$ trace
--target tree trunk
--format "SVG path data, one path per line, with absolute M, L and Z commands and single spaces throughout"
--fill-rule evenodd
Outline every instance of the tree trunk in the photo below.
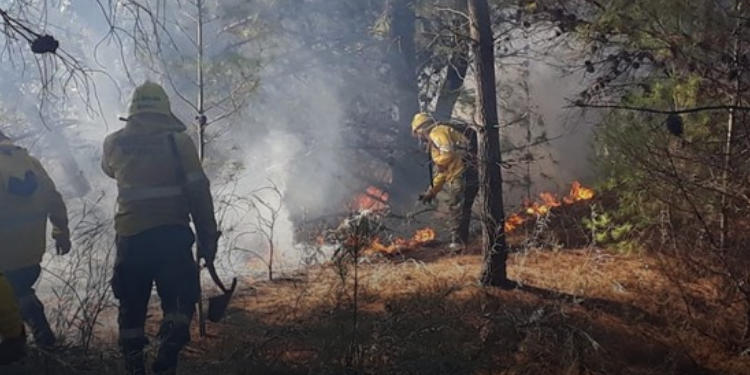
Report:
M 468 69 L 468 57 L 464 50 L 454 52 L 450 60 L 446 77 L 439 94 L 435 110 L 435 117 L 438 119 L 451 119 L 455 105 L 460 95 L 460 91 L 463 84 L 466 73 Z
M 504 215 L 502 185 L 501 156 L 496 93 L 494 57 L 494 45 L 487 0 L 468 0 L 468 8 L 471 21 L 471 35 L 474 42 L 474 69 L 476 76 L 476 121 L 480 127 L 478 135 L 479 177 L 480 181 L 481 213 L 484 263 L 481 279 L 482 286 L 509 286 L 506 271 L 507 247 L 504 229 Z
M 728 193 L 730 182 L 730 177 L 729 172 L 732 167 L 732 154 L 733 136 L 737 114 L 734 109 L 730 109 L 727 123 L 726 138 L 724 150 L 724 158 L 722 176 L 722 191 L 720 209 L 720 251 L 723 253 L 726 249 L 726 243 L 728 235 L 729 226 L 728 219 Z M 732 55 L 734 59 L 734 65 L 733 69 L 737 71 L 734 83 L 734 92 L 730 92 L 730 98 L 732 105 L 737 106 L 741 104 L 740 99 L 743 68 L 739 63 L 742 48 L 738 30 L 735 30 L 734 35 L 736 35 L 733 45 Z M 735 11 L 739 14 L 742 4 L 741 0 L 735 0 Z M 741 20 L 738 19 L 736 29 L 741 28 Z
M 197 69 L 198 91 L 197 105 L 198 111 L 196 119 L 197 119 L 198 153 L 201 162 L 205 161 L 205 150 L 206 144 L 205 131 L 207 122 L 207 118 L 205 114 L 205 102 L 204 59 L 204 52 L 203 29 L 204 25 L 203 4 L 203 0 L 197 0 L 195 4 L 197 9 L 198 16 L 196 21 L 197 25 Z
M 269 281 L 273 281 L 273 274 L 274 254 L 274 250 L 273 239 L 269 240 L 269 249 L 268 270 L 268 279 Z
M 468 68 L 468 49 L 466 43 L 458 35 L 455 39 L 455 48 L 448 63 L 446 78 L 441 88 L 437 101 L 435 109 L 435 117 L 438 119 L 451 119 L 455 105 L 460 95 L 460 91 L 463 85 Z M 454 6 L 456 11 L 466 13 L 466 0 L 457 0 Z M 457 19 L 452 26 L 456 29 L 461 29 L 464 22 L 462 19 Z M 462 36 L 469 33 L 469 30 L 460 30 Z
M 390 27 L 391 33 L 389 42 L 390 54 L 390 63 L 393 70 L 393 86 L 395 90 L 395 104 L 398 114 L 395 131 L 397 143 L 396 150 L 391 156 L 388 164 L 392 167 L 393 179 L 390 194 L 392 207 L 399 208 L 406 208 L 411 207 L 429 176 L 426 160 L 422 155 L 418 142 L 412 137 L 409 124 L 413 115 L 420 110 L 417 74 L 415 31 L 416 19 L 414 0 L 390 0 L 386 3 L 387 11 L 391 18 Z

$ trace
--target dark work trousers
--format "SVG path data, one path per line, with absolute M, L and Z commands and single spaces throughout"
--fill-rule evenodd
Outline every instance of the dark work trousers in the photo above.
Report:
M 470 225 L 473 205 L 477 197 L 479 190 L 479 179 L 478 170 L 479 166 L 478 147 L 478 141 L 476 132 L 472 128 L 468 127 L 463 131 L 469 142 L 467 151 L 464 158 L 465 170 L 463 176 L 464 185 L 461 220 L 459 228 L 459 239 L 466 245 L 469 239 Z
M 36 295 L 33 287 L 39 278 L 41 273 L 41 265 L 32 266 L 4 272 L 5 276 L 12 287 L 15 295 L 18 300 L 20 312 L 25 323 L 30 327 L 36 343 L 42 347 L 50 347 L 54 345 L 56 340 L 44 312 L 44 307 L 42 303 Z
M 471 217 L 472 213 L 472 207 L 478 192 L 478 181 L 476 170 L 472 169 L 466 168 L 461 176 L 452 181 L 446 182 L 437 197 L 439 204 L 439 210 L 447 216 L 447 222 L 451 236 L 451 241 L 464 244 L 468 243 Z
M 117 256 L 113 274 L 112 285 L 115 296 L 119 301 L 119 314 L 118 319 L 120 334 L 119 344 L 127 356 L 141 351 L 148 341 L 145 337 L 144 328 L 149 301 L 154 282 L 161 301 L 163 316 L 159 337 L 161 342 L 160 351 L 166 347 L 173 353 L 176 361 L 176 354 L 190 340 L 189 325 L 194 313 L 194 306 L 199 297 L 198 269 L 191 250 L 195 237 L 188 226 L 163 226 L 148 230 L 133 236 L 118 236 L 116 240 Z

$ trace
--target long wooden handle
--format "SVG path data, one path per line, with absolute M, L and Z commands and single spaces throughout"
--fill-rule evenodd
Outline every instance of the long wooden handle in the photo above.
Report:
M 206 337 L 206 317 L 204 312 L 202 296 L 201 273 L 201 267 L 198 270 L 198 284 L 199 288 L 198 305 L 198 309 L 199 331 L 200 337 Z

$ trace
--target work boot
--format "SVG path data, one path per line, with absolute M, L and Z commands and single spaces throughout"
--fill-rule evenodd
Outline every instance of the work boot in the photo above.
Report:
M 4 338 L 0 344 L 0 366 L 8 365 L 18 361 L 25 357 L 26 353 L 26 336 L 24 331 L 20 336 L 13 338 Z
M 56 342 L 56 338 L 51 328 L 44 312 L 44 307 L 41 301 L 33 294 L 24 297 L 20 299 L 20 311 L 24 321 L 28 324 L 31 329 L 35 342 L 41 349 L 49 350 L 53 348 Z
M 189 325 L 190 315 L 175 313 L 167 313 L 159 331 L 160 345 L 157 356 L 152 368 L 155 374 L 175 374 L 181 349 L 190 341 L 190 336 Z
M 176 374 L 176 371 L 179 354 L 181 349 L 181 345 L 166 341 L 161 343 L 156 359 L 153 364 L 152 368 L 155 374 Z
M 138 350 L 136 351 L 131 351 L 127 353 L 124 353 L 124 359 L 126 374 L 129 375 L 146 375 L 145 365 L 144 354 L 142 350 Z
M 156 375 L 176 375 L 177 373 L 176 367 L 162 371 L 153 373 Z

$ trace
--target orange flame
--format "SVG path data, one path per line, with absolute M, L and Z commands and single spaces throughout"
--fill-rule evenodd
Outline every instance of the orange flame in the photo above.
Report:
M 350 208 L 354 211 L 370 210 L 373 211 L 383 211 L 388 208 L 389 194 L 374 186 L 370 186 L 364 192 L 357 195 L 350 203 Z
M 577 202 L 590 200 L 594 198 L 595 194 L 594 190 L 589 188 L 583 187 L 579 181 L 573 181 L 569 194 L 563 198 L 561 202 L 555 194 L 547 192 L 539 194 L 541 202 L 529 202 L 527 201 L 523 203 L 524 209 L 520 212 L 512 214 L 506 218 L 504 227 L 506 232 L 512 232 L 527 221 L 532 217 L 545 215 L 551 211 L 551 209 L 564 205 L 571 205 Z
M 378 253 L 382 254 L 391 255 L 399 252 L 403 252 L 407 250 L 414 249 L 427 244 L 435 240 L 436 236 L 436 232 L 431 228 L 425 228 L 417 231 L 415 233 L 410 239 L 398 238 L 395 239 L 388 245 L 383 244 L 379 238 L 376 238 L 364 252 L 369 255 Z
M 512 231 L 519 226 L 523 224 L 526 220 L 522 216 L 517 213 L 513 213 L 508 217 L 506 218 L 504 226 L 505 226 L 505 230 L 506 232 L 510 232 Z
M 579 181 L 574 181 L 572 184 L 571 190 L 568 196 L 563 199 L 566 204 L 572 204 L 576 202 L 590 200 L 594 198 L 595 194 L 594 190 L 582 186 Z
M 384 245 L 379 238 L 376 238 L 365 251 L 366 254 L 375 253 L 380 253 L 389 255 L 394 253 L 398 250 L 396 245 L 392 244 L 388 246 Z
M 533 202 L 527 206 L 525 212 L 529 215 L 544 215 L 548 213 L 550 208 L 550 207 L 543 204 L 541 204 L 537 202 Z
M 420 244 L 427 243 L 434 240 L 436 237 L 435 231 L 431 228 L 425 228 L 417 231 L 412 238 L 412 242 L 413 241 Z
M 546 192 L 540 194 L 540 198 L 542 199 L 544 205 L 549 207 L 552 208 L 561 206 L 561 202 L 558 199 L 555 194 Z

